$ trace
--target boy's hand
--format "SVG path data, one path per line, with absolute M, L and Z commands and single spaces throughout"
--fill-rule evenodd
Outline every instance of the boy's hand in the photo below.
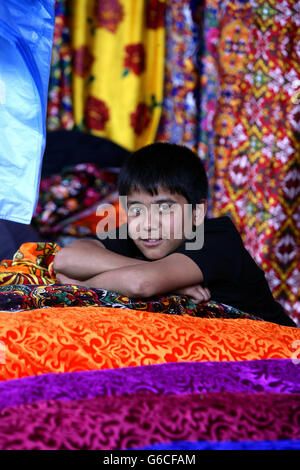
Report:
M 201 286 L 199 283 L 198 285 L 190 286 L 180 289 L 175 292 L 176 293 L 183 295 L 189 296 L 194 303 L 197 303 L 210 300 L 211 295 L 209 289 Z

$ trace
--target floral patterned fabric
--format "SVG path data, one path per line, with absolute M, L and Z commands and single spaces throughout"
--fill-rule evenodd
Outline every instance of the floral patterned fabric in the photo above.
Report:
M 97 231 L 92 229 L 93 225 L 81 223 L 76 224 L 77 220 L 95 213 L 98 205 L 109 198 L 111 194 L 115 192 L 117 188 L 116 183 L 117 174 L 106 170 L 102 170 L 98 165 L 91 163 L 84 163 L 62 168 L 61 174 L 56 174 L 41 180 L 38 204 L 34 216 L 32 220 L 32 224 L 42 236 L 48 237 L 55 236 L 62 234 L 78 236 L 94 235 Z M 93 220 L 99 222 L 101 217 L 94 217 Z M 89 210 L 89 215 L 85 212 Z
M 73 54 L 73 73 L 72 78 L 74 119 L 76 128 L 89 131 L 96 135 L 107 137 L 127 149 L 133 150 L 154 140 L 161 111 L 163 83 L 164 41 L 164 17 L 166 6 L 165 0 L 152 0 L 137 2 L 133 0 L 101 0 L 93 2 L 81 0 L 71 2 L 71 38 Z
M 34 284 L 44 285 L 53 283 L 55 280 L 55 275 L 53 267 L 55 255 L 61 248 L 55 243 L 38 242 L 36 243 L 28 242 L 23 244 L 15 254 L 12 260 L 2 260 L 0 264 L 0 286 L 5 285 Z
M 186 296 L 173 295 L 163 296 L 158 296 L 148 299 L 140 298 L 129 298 L 114 292 L 93 288 L 87 288 L 74 285 L 56 285 L 54 284 L 42 286 L 30 285 L 11 285 L 7 286 L 0 285 L 0 310 L 5 311 L 17 311 L 48 307 L 95 306 L 111 306 L 115 308 L 128 308 L 136 310 L 164 313 L 175 315 L 185 315 L 206 318 L 245 318 L 258 320 L 262 320 L 254 316 L 241 311 L 235 308 L 218 302 L 212 301 L 203 302 L 200 304 L 195 304 Z
M 161 111 L 163 83 L 164 42 L 164 19 L 166 7 L 165 0 L 150 0 L 138 2 L 131 0 L 78 0 L 74 1 L 64 0 L 56 0 L 56 19 L 49 89 L 47 126 L 49 130 L 66 129 L 77 129 L 91 132 L 95 135 L 103 136 L 130 150 L 151 142 L 155 137 Z

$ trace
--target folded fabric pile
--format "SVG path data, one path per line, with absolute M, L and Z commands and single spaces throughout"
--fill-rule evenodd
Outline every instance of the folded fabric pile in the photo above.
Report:
M 300 449 L 300 330 L 263 321 L 228 306 L 211 301 L 195 304 L 186 296 L 172 295 L 145 299 L 129 298 L 110 291 L 57 284 L 53 268 L 54 256 L 60 248 L 56 243 L 29 243 L 22 245 L 12 260 L 4 260 L 0 266 L 0 450 L 69 450 L 240 449 Z
M 116 199 L 115 194 L 117 190 L 117 173 L 109 170 L 100 168 L 96 163 L 82 163 L 65 167 L 58 173 L 42 179 L 40 185 L 39 199 L 35 214 L 32 220 L 32 225 L 41 235 L 49 237 L 57 237 L 60 235 L 69 235 L 81 237 L 95 234 L 94 225 L 97 205 L 108 199 L 113 197 L 112 201 L 116 203 Z M 87 224 L 84 220 L 88 216 L 93 216 L 92 225 Z M 83 223 L 77 222 L 83 218 Z
M 300 371 L 292 346 L 300 339 L 299 329 L 246 319 L 208 319 L 105 307 L 85 307 L 49 308 L 11 313 L 0 313 L 0 340 L 6 351 L 0 366 L 0 449 L 80 450 L 153 449 L 258 449 L 299 449 Z

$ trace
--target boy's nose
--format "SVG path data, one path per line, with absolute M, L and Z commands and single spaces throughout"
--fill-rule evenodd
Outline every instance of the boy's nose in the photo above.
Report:
M 150 208 L 145 215 L 143 219 L 143 228 L 148 231 L 150 232 L 152 230 L 156 230 L 158 229 L 160 224 L 159 225 L 160 220 L 159 215 L 157 212 L 157 211 L 152 210 L 151 212 Z

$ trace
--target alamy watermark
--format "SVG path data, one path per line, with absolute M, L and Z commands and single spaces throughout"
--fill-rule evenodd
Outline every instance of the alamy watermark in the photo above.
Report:
M 292 354 L 292 360 L 293 364 L 297 365 L 300 364 L 300 340 L 294 340 L 292 344 L 293 353 Z
M 6 364 L 6 346 L 4 342 L 2 341 L 0 341 L 0 365 Z
M 118 215 L 114 204 L 105 203 L 98 206 L 96 213 L 97 216 L 102 216 L 102 218 L 98 223 L 96 229 L 97 237 L 101 240 L 108 238 L 116 239 L 116 232 L 115 228 L 118 226 L 120 239 L 125 239 L 129 237 L 134 240 L 141 239 L 176 239 L 186 241 L 185 248 L 188 250 L 197 250 L 201 249 L 204 243 L 204 203 L 196 204 L 194 215 L 192 204 L 183 204 L 173 203 L 169 206 L 155 203 L 151 204 L 150 210 L 142 203 L 137 204 L 134 208 L 138 210 L 138 214 L 133 212 L 133 208 L 127 208 L 127 196 L 119 196 L 119 206 L 124 209 L 127 216 L 127 224 L 120 222 L 120 210 Z M 188 243 L 187 240 L 194 240 Z

